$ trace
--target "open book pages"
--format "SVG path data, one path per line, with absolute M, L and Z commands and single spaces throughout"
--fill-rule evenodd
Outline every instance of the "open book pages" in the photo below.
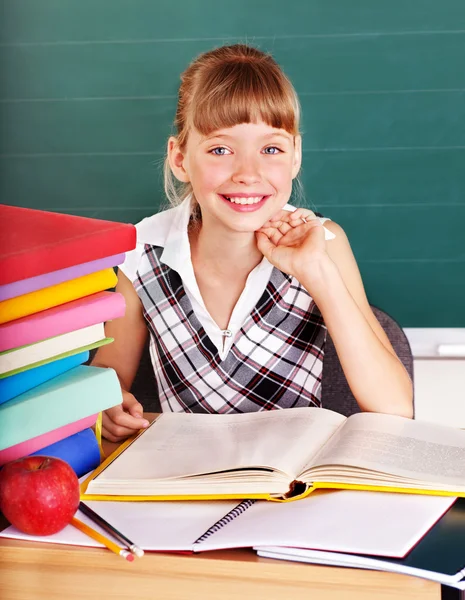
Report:
M 257 494 L 285 495 L 301 470 L 345 421 L 345 416 L 319 408 L 296 408 L 291 410 L 269 411 L 254 413 L 226 415 L 179 413 L 165 413 L 160 416 L 113 460 L 105 461 L 88 482 L 86 491 L 89 496 L 98 495 L 114 496 L 203 496 L 232 495 L 239 498 Z
M 281 498 L 305 494 L 317 487 L 334 487 L 357 486 L 365 489 L 402 490 L 455 495 L 465 495 L 465 431 L 390 415 L 362 413 L 346 418 L 336 412 L 315 408 L 295 408 L 288 410 L 229 415 L 165 413 L 137 438 L 104 463 L 82 487 L 87 499 L 120 497 L 130 499 L 269 497 Z
M 302 481 L 330 482 L 338 482 L 350 484 L 386 486 L 398 488 L 409 488 L 427 491 L 455 492 L 459 495 L 465 495 L 465 431 L 455 428 L 402 418 L 397 416 L 372 413 L 360 413 L 351 416 L 323 447 L 302 474 Z
M 298 502 L 282 503 L 253 501 L 179 502 L 142 502 L 135 505 L 131 502 L 87 502 L 91 508 L 144 550 L 163 551 L 202 551 L 225 548 L 248 547 L 259 545 L 293 546 L 350 552 L 368 553 L 397 557 L 403 556 L 415 545 L 454 502 L 454 498 L 430 497 L 399 494 L 377 494 L 372 492 L 332 491 L 321 490 Z M 70 525 L 55 535 L 40 538 L 26 535 L 11 527 L 2 532 L 0 536 L 65 544 L 96 546 L 100 545 Z M 100 529 L 78 510 L 77 517 L 96 529 Z

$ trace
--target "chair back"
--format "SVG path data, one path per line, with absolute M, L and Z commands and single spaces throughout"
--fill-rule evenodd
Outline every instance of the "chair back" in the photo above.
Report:
M 350 389 L 338 358 L 334 344 L 328 333 L 325 349 L 325 354 L 323 363 L 322 386 L 322 407 L 329 409 L 347 416 L 361 411 Z M 373 312 L 387 335 L 397 355 L 403 364 L 413 382 L 413 357 L 409 342 L 400 325 L 389 315 L 380 309 L 372 306 Z

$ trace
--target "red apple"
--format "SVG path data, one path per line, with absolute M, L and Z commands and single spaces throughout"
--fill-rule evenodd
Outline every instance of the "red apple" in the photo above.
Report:
M 80 499 L 79 481 L 75 473 L 69 464 L 59 458 L 43 456 L 28 456 L 6 464 L 0 472 L 0 509 L 11 524 L 23 532 L 33 535 L 50 535 L 61 530 L 69 523 L 76 512 Z

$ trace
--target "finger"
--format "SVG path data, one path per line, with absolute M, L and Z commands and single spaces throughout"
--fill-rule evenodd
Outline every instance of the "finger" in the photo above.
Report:
M 276 246 L 268 237 L 264 232 L 258 231 L 257 230 L 256 235 L 257 246 L 260 251 L 265 257 L 269 260 Z
M 111 441 L 119 441 L 127 438 L 133 435 L 139 431 L 139 430 L 132 429 L 119 427 L 110 421 L 106 421 L 102 417 L 102 435 L 107 439 Z
M 281 221 L 279 220 L 273 221 L 270 219 L 264 223 L 260 229 L 276 228 L 277 227 L 281 224 Z
M 136 417 L 127 412 L 123 408 L 121 404 L 119 406 L 111 408 L 106 411 L 102 414 L 109 420 L 107 421 L 114 423 L 115 425 L 135 430 L 146 427 L 150 424 L 148 421 L 142 417 Z
M 305 220 L 309 220 L 316 219 L 319 217 L 316 217 L 315 213 L 309 209 L 303 208 L 298 208 L 293 212 L 291 214 L 291 220 L 298 220 L 296 219 Z
M 264 234 L 272 243 L 275 247 L 277 245 L 283 234 L 280 231 L 280 230 L 275 227 L 269 227 L 267 228 L 262 228 L 258 231 Z
M 117 442 L 121 441 L 108 430 L 104 427 L 102 425 L 102 437 L 112 442 Z
M 286 210 L 282 209 L 270 218 L 271 223 L 272 222 L 284 220 L 287 220 L 288 216 L 291 212 Z
M 306 232 L 303 228 L 295 228 L 291 229 L 288 233 L 279 240 L 278 246 L 295 246 L 300 244 L 304 241 L 307 236 Z M 302 226 L 304 225 L 302 222 Z
M 292 227 L 289 223 L 283 222 L 281 222 L 278 228 L 279 232 L 283 235 L 285 235 Z
M 136 418 L 143 419 L 143 407 L 132 394 L 128 393 L 123 393 L 123 404 L 124 410 L 132 416 Z
M 111 429 L 108 429 L 102 426 L 102 437 L 112 442 L 120 442 L 126 439 L 132 435 L 131 433 L 123 436 L 118 436 L 113 433 Z
M 291 228 L 289 232 L 280 239 L 278 245 L 294 245 L 308 238 L 311 231 L 319 229 L 323 232 L 323 227 L 319 220 L 315 220 L 304 223 L 301 223 L 299 227 Z
M 285 233 L 289 230 L 290 224 L 291 223 L 287 220 L 281 220 L 271 221 L 271 220 L 267 222 L 259 229 L 263 230 L 268 229 L 275 229 L 280 230 L 280 231 Z

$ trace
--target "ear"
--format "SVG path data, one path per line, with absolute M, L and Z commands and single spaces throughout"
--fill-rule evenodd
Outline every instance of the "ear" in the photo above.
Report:
M 178 145 L 177 138 L 172 136 L 168 141 L 168 149 L 167 151 L 170 167 L 173 173 L 178 180 L 185 183 L 189 183 L 189 177 L 187 172 L 184 166 L 185 157 Z
M 297 176 L 299 172 L 301 167 L 302 157 L 302 137 L 298 134 L 294 139 L 294 157 L 292 169 L 292 180 Z

